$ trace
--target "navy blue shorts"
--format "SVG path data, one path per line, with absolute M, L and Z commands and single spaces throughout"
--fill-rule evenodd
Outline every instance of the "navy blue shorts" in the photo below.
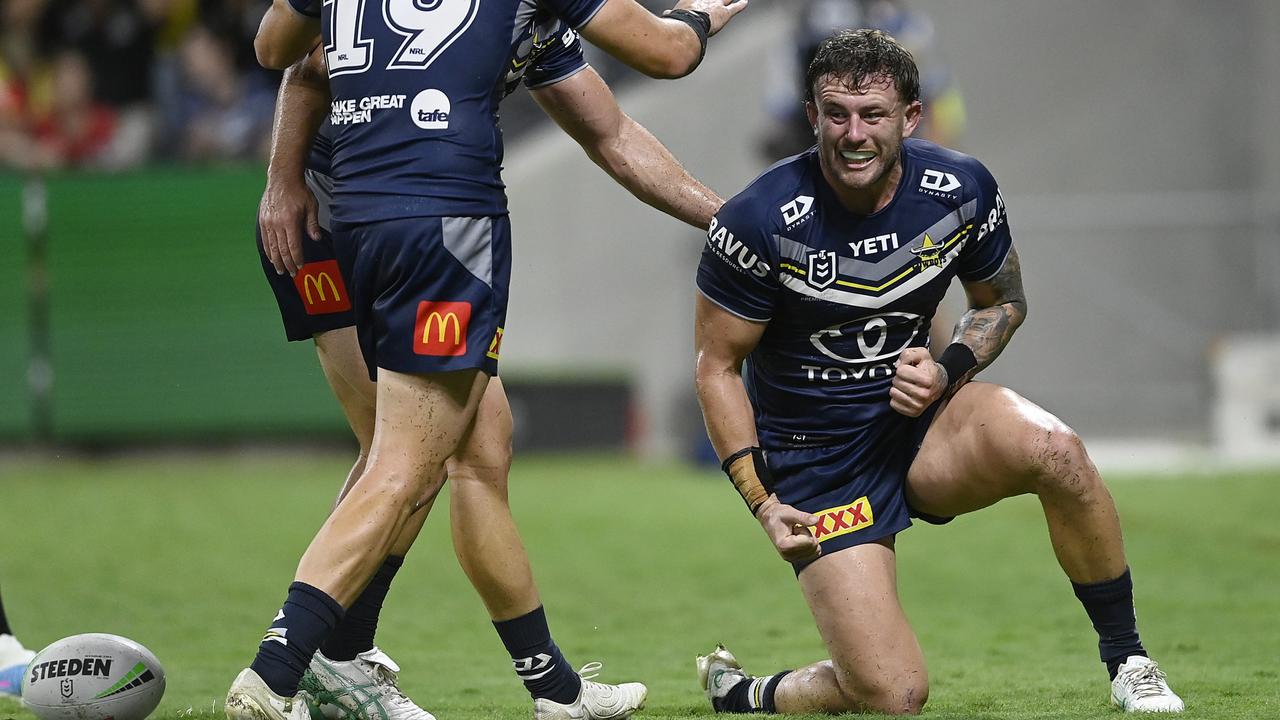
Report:
M 260 228 L 257 235 L 259 252 L 264 272 L 275 296 L 288 341 L 308 340 L 319 333 L 355 325 L 355 318 L 351 300 L 344 277 L 334 256 L 331 235 L 323 231 L 320 241 L 303 240 L 305 263 L 294 277 L 277 274 L 263 251 Z
M 506 316 L 510 273 L 510 223 L 507 215 L 479 217 L 416 217 L 353 225 L 335 223 L 333 237 L 338 263 L 343 269 L 351 292 L 359 343 L 373 380 L 379 367 L 399 372 L 420 374 L 479 369 L 491 376 L 496 375 Z
M 939 524 L 950 520 L 928 516 L 911 511 L 905 496 L 905 480 L 938 407 L 936 403 L 917 418 L 896 417 L 892 427 L 879 434 L 879 441 L 869 442 L 864 438 L 801 446 L 766 447 L 766 456 L 780 501 L 818 516 L 818 524 L 810 529 L 821 544 L 823 555 L 889 537 L 909 527 L 913 516 Z M 798 575 L 810 562 L 792 563 Z
M 331 180 L 308 170 L 307 183 L 320 204 L 319 218 L 322 229 L 320 240 L 316 241 L 303 237 L 304 264 L 295 277 L 277 274 L 267 257 L 262 245 L 261 227 L 257 229 L 257 244 L 262 267 L 276 299 L 288 341 L 308 340 L 320 333 L 355 325 L 355 317 L 346 279 L 336 259 L 332 237 L 328 229 Z

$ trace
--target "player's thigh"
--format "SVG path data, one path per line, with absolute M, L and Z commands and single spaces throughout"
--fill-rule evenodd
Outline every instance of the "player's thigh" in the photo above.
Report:
M 461 473 L 500 473 L 503 481 L 510 466 L 513 428 L 512 414 L 502 381 L 496 376 L 489 380 L 476 412 L 475 420 L 457 452 L 449 461 L 449 473 L 451 477 Z
M 359 346 L 354 325 L 317 334 L 314 338 L 318 357 L 323 371 L 333 393 L 338 400 L 346 418 L 361 447 L 362 452 L 367 454 L 372 442 L 376 403 L 376 386 L 370 377 Z
M 368 464 L 404 474 L 408 477 L 443 482 L 444 462 L 458 450 L 462 440 L 470 430 L 490 376 L 477 369 L 421 374 L 402 373 L 378 367 L 375 431 Z
M 927 693 L 928 683 L 923 653 L 901 606 L 896 587 L 896 558 L 892 537 L 844 549 L 822 557 L 804 569 L 799 576 L 801 587 L 833 664 L 843 694 L 858 702 L 881 701 L 888 695 L 912 695 L 921 702 Z
M 908 500 L 914 510 L 931 515 L 950 517 L 983 508 L 1005 498 L 1034 491 L 1032 455 L 1037 447 L 1056 434 L 1070 434 L 1070 430 L 1055 417 L 1009 389 L 989 383 L 970 383 L 957 392 L 939 412 L 928 430 L 907 475 L 906 490 Z

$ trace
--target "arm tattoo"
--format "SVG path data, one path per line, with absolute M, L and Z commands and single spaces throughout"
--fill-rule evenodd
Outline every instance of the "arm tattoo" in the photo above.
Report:
M 1014 248 L 1010 248 L 1006 261 L 994 276 L 984 281 L 965 284 L 971 307 L 957 323 L 952 342 L 961 342 L 972 350 L 979 363 L 962 382 L 991 364 L 1007 344 L 1026 316 L 1026 302 L 1022 284 L 1019 258 Z

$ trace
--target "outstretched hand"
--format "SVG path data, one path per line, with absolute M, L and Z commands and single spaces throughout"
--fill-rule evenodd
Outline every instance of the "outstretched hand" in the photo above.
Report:
M 673 9 L 680 9 L 705 13 L 709 16 L 711 24 L 709 35 L 713 37 L 735 15 L 745 9 L 748 4 L 748 0 L 680 0 Z
M 318 220 L 318 202 L 299 177 L 297 182 L 277 182 L 269 180 L 260 203 L 258 218 L 264 252 L 277 272 L 294 276 L 305 262 L 302 245 L 303 229 L 311 240 L 320 240 L 321 230 Z
M 911 347 L 903 351 L 897 360 L 895 376 L 890 389 L 890 405 L 893 410 L 909 417 L 918 417 L 931 405 L 943 395 L 947 388 L 948 382 L 946 370 L 940 365 L 936 363 L 927 349 L 920 347 Z
M 811 514 L 797 509 L 778 500 L 776 496 L 772 496 L 759 507 L 757 518 L 781 557 L 789 562 L 798 562 L 816 559 L 821 553 L 820 544 L 808 528 L 818 523 L 818 518 Z

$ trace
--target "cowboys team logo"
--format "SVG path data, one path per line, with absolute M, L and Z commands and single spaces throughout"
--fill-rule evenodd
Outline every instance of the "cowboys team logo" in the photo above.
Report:
M 809 253 L 807 257 L 808 263 L 806 278 L 807 284 L 817 290 L 823 290 L 831 286 L 836 281 L 837 265 L 837 255 L 835 251 L 819 251 Z
M 918 256 L 920 264 L 919 271 L 923 271 L 928 268 L 933 267 L 940 267 L 945 264 L 941 254 L 944 249 L 942 245 L 934 242 L 927 232 L 924 236 L 922 245 L 918 247 L 913 247 L 909 250 L 914 254 Z

